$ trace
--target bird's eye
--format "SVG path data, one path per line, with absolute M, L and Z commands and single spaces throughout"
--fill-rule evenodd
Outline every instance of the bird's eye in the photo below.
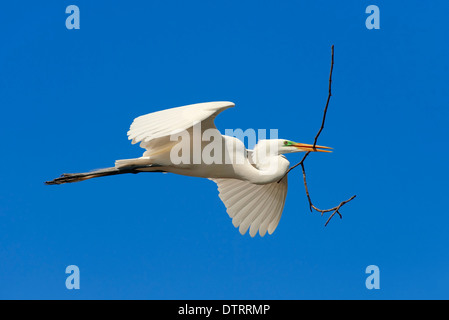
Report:
M 284 145 L 288 145 L 288 141 L 284 141 Z

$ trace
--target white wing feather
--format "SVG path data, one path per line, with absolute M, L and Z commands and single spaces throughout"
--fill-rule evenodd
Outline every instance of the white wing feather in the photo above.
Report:
M 211 128 L 215 128 L 213 120 L 220 112 L 230 107 L 234 107 L 234 103 L 224 101 L 222 102 L 215 102 L 201 103 L 168 109 L 152 113 L 138 117 L 132 123 L 128 132 L 128 138 L 133 144 L 141 142 L 141 147 L 148 150 L 152 149 L 157 152 L 158 149 L 166 147 L 170 142 L 169 135 L 187 130 L 197 123 L 202 122 L 201 127 L 202 131 Z
M 210 179 L 217 184 L 219 192 L 219 197 L 226 206 L 228 215 L 232 218 L 232 222 L 235 227 L 239 227 L 239 231 L 242 235 L 246 233 L 249 227 L 251 237 L 255 236 L 258 230 L 261 237 L 267 233 L 272 234 L 275 230 L 280 220 L 285 202 L 288 187 L 287 176 L 285 176 L 280 183 L 275 182 L 270 184 L 260 185 L 253 184 L 249 182 L 235 179 Z

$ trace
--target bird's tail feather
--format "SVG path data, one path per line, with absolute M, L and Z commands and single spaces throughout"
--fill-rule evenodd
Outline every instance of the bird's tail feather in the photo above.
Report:
M 89 172 L 83 173 L 63 174 L 58 178 L 54 179 L 50 181 L 46 181 L 45 184 L 50 185 L 55 185 L 69 183 L 77 182 L 87 180 L 93 178 L 114 175 L 129 173 L 134 173 L 134 174 L 142 172 L 142 171 L 138 169 L 147 169 L 150 167 L 158 167 L 158 165 L 151 164 L 153 165 L 146 165 L 144 166 L 140 165 L 136 165 L 118 168 L 114 167 L 96 170 Z M 149 172 L 164 172 L 161 170 L 156 170 L 152 170 Z

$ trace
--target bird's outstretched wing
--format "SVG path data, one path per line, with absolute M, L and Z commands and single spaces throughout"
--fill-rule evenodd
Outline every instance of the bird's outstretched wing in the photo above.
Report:
M 258 185 L 245 181 L 234 179 L 210 179 L 217 184 L 220 198 L 226 206 L 228 215 L 232 218 L 232 222 L 235 227 L 239 227 L 239 231 L 243 236 L 249 228 L 251 237 L 255 236 L 258 230 L 261 237 L 267 233 L 272 234 L 276 228 L 280 220 L 282 213 L 287 193 L 287 175 L 279 183 L 275 182 L 263 185 Z
M 170 135 L 187 130 L 201 121 L 201 131 L 211 128 L 215 128 L 214 119 L 221 111 L 234 106 L 233 102 L 221 101 L 219 102 L 211 102 L 188 105 L 155 112 L 138 117 L 132 123 L 128 132 L 128 138 L 133 144 L 141 142 L 141 147 L 148 150 L 153 149 L 159 149 L 167 145 L 170 141 Z

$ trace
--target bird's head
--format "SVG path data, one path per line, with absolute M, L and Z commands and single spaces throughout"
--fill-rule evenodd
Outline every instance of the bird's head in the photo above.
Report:
M 291 153 L 296 152 L 332 152 L 330 147 L 315 145 L 315 148 L 312 144 L 298 143 L 293 141 L 281 139 L 277 139 L 275 140 L 278 146 L 279 152 L 279 154 Z

